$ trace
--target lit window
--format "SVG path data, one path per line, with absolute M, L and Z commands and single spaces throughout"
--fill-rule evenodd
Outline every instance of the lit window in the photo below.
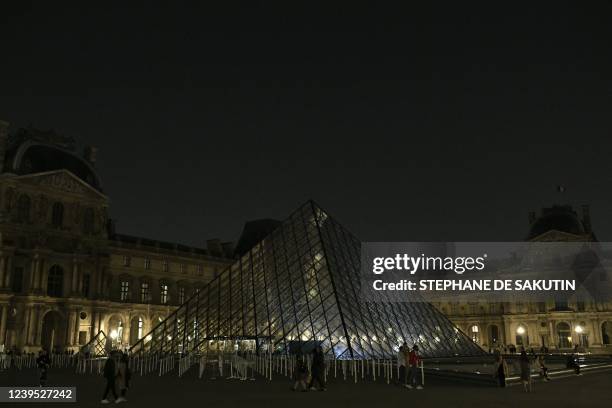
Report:
M 178 294 L 179 304 L 183 304 L 185 301 L 185 288 L 183 287 L 179 287 L 179 288 Z
M 168 300 L 168 285 L 164 284 L 162 284 L 160 288 L 160 299 L 162 304 L 167 304 Z
M 138 319 L 138 331 L 137 333 L 138 339 L 141 339 L 143 335 L 144 323 L 142 318 L 140 316 Z
M 479 332 L 479 327 L 476 325 L 472 325 L 470 328 L 470 336 L 473 342 L 478 343 L 480 339 Z
M 140 299 L 142 303 L 145 303 L 149 301 L 149 284 L 146 282 L 142 282 L 141 285 L 140 295 Z
M 129 281 L 121 281 L 121 285 L 120 298 L 121 301 L 127 301 L 129 298 Z
M 124 255 L 123 258 L 123 266 L 125 267 L 129 267 L 131 264 L 131 257 L 127 255 Z
M 149 258 L 145 258 L 144 261 L 144 268 L 148 270 L 151 269 L 151 259 Z

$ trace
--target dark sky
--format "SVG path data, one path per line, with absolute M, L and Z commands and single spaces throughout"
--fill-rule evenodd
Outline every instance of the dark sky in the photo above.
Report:
M 213 9 L 201 4 L 189 7 L 166 1 L 166 6 L 153 6 L 146 2 L 103 2 L 70 6 L 22 1 L 0 8 L 0 117 L 16 127 L 52 128 L 85 144 L 99 146 L 98 168 L 121 232 L 197 245 L 212 237 L 236 240 L 246 220 L 267 217 L 282 218 L 307 199 L 312 197 L 363 240 L 522 240 L 528 231 L 527 212 L 556 203 L 591 204 L 594 228 L 600 239 L 612 239 L 612 157 L 611 129 L 612 31 L 610 2 L 491 2 L 469 7 L 436 3 L 429 8 L 385 9 L 307 5 L 300 9 L 257 2 L 248 7 Z M 562 196 L 554 191 L 559 183 L 568 189 Z

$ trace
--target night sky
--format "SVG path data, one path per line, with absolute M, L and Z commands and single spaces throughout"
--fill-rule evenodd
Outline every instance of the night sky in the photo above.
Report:
M 182 7 L 173 1 L 157 7 L 144 2 L 104 2 L 63 7 L 51 2 L 21 2 L 0 8 L 0 118 L 10 122 L 13 130 L 26 126 L 57 131 L 99 149 L 97 165 L 120 232 L 199 246 L 212 237 L 236 241 L 246 220 L 283 217 L 311 197 L 365 241 L 522 240 L 528 232 L 528 212 L 554 203 L 591 204 L 594 230 L 601 240 L 612 240 L 612 142 L 612 31 L 610 2 L 486 3 L 469 7 L 436 3 L 429 8 L 385 9 L 306 5 L 299 9 L 257 2 L 248 7 L 212 9 L 205 5 Z M 556 193 L 556 185 L 565 185 L 566 193 Z

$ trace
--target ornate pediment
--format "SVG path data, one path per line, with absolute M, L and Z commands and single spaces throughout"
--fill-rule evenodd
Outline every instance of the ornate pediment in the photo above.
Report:
M 96 198 L 105 198 L 107 197 L 95 189 L 67 170 L 56 170 L 50 172 L 31 174 L 16 177 L 24 183 L 37 185 L 43 187 L 53 189 L 53 190 L 76 194 L 92 196 Z

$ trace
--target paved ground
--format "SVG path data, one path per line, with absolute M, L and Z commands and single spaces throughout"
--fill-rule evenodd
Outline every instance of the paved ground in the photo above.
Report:
M 581 376 L 556 379 L 548 383 L 535 382 L 533 393 L 525 394 L 519 385 L 503 389 L 436 381 L 430 378 L 424 391 L 410 390 L 381 383 L 366 382 L 355 384 L 339 381 L 330 383 L 328 392 L 290 392 L 290 383 L 280 377 L 270 382 L 263 379 L 242 382 L 234 380 L 197 380 L 193 374 L 180 379 L 173 375 L 161 377 L 153 376 L 135 376 L 126 407 L 277 407 L 367 407 L 371 408 L 400 406 L 427 407 L 536 407 L 601 407 L 609 405 L 612 395 L 612 371 L 585 374 Z M 100 407 L 100 396 L 104 386 L 102 377 L 87 375 L 75 375 L 67 370 L 50 371 L 49 385 L 77 386 L 78 404 L 54 404 L 49 406 L 65 405 L 75 407 Z M 0 372 L 0 385 L 16 384 L 28 385 L 37 383 L 35 370 L 24 370 L 15 375 Z M 21 403 L 21 407 L 42 405 Z

